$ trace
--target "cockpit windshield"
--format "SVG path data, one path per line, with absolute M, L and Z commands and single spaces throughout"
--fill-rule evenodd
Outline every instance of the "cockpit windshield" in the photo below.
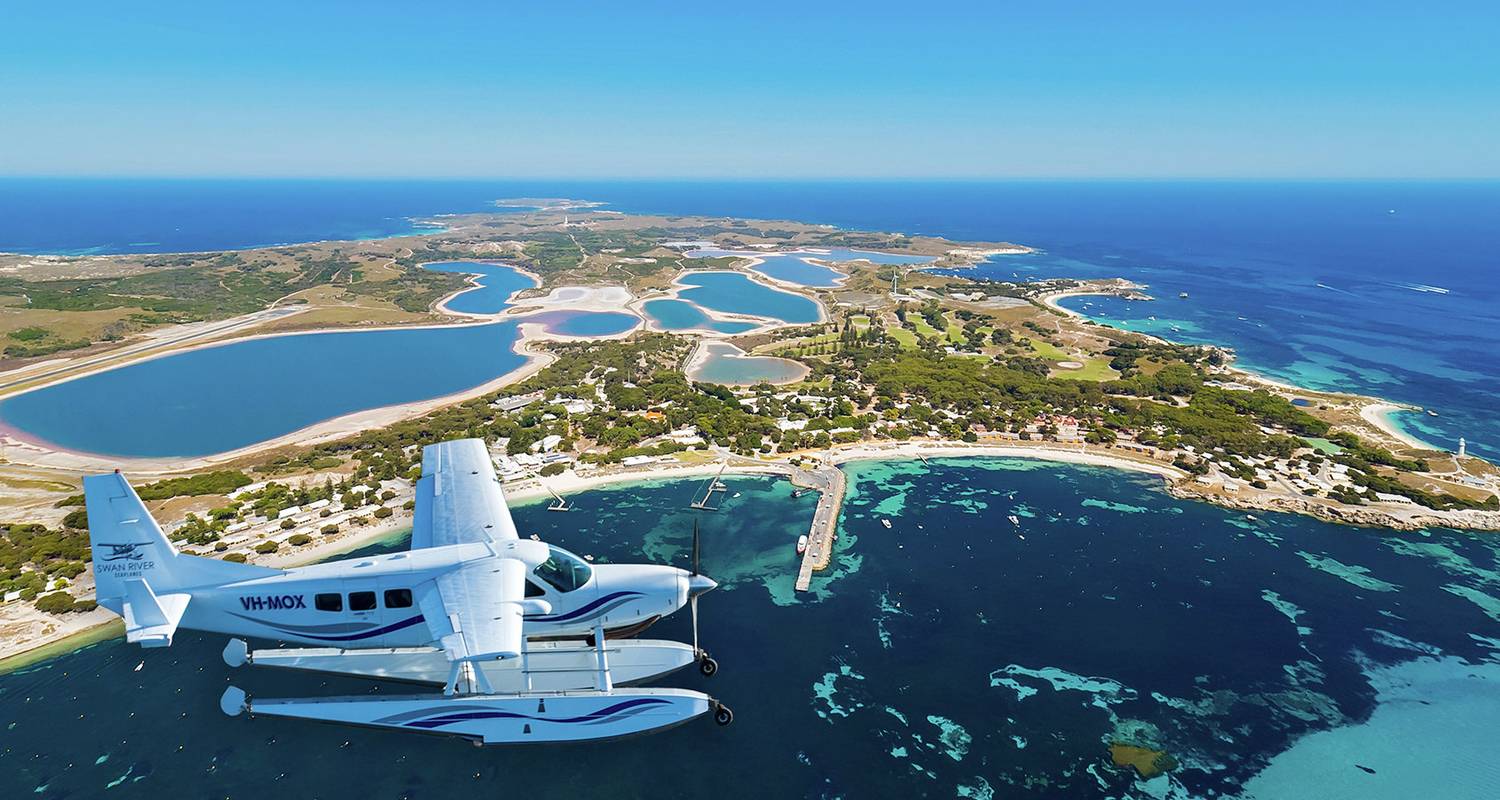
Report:
M 554 546 L 549 546 L 550 557 L 535 568 L 534 574 L 559 592 L 570 592 L 586 584 L 591 577 L 592 569 L 587 563 L 573 554 Z

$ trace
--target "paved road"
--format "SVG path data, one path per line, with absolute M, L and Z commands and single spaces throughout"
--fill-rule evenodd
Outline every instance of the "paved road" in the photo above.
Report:
M 0 392 L 18 386 L 47 382 L 54 378 L 87 371 L 93 367 L 119 360 L 132 360 L 194 341 L 213 337 L 262 324 L 304 311 L 303 307 L 277 307 L 234 318 L 212 322 L 175 326 L 154 338 L 78 361 L 73 361 L 46 371 L 31 373 L 0 383 Z

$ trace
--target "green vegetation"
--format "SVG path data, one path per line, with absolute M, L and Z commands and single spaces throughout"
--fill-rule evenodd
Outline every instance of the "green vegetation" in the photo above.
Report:
M 90 556 L 87 535 L 75 530 L 51 530 L 39 524 L 14 524 L 0 527 L 0 592 L 20 591 L 24 600 L 32 600 L 45 590 L 48 582 L 56 578 L 70 579 L 84 572 Z
M 97 607 L 97 603 L 92 600 L 75 600 L 69 593 L 62 591 L 56 591 L 37 598 L 35 604 L 37 609 L 47 613 L 56 614 L 90 611 Z
M 916 334 L 904 328 L 892 328 L 885 333 L 897 341 L 902 348 L 909 349 L 916 349 L 919 345 Z
M 325 254 L 278 250 L 275 254 L 290 257 L 290 262 L 265 255 L 249 261 L 239 253 L 180 254 L 151 257 L 143 263 L 151 270 L 110 277 L 31 281 L 12 276 L 0 277 L 0 294 L 26 297 L 26 308 L 62 311 L 97 311 L 120 308 L 140 310 L 106 329 L 103 340 L 119 339 L 127 332 L 146 326 L 223 318 L 258 311 L 291 294 L 318 286 L 333 286 L 352 295 L 387 301 L 406 311 L 425 312 L 439 298 L 464 286 L 464 276 L 410 267 L 392 280 L 366 281 L 357 261 L 340 249 Z M 89 339 L 60 339 L 43 328 L 32 326 L 11 332 L 8 337 L 18 342 L 5 347 L 6 356 L 30 357 L 89 346 Z
M 1081 362 L 1084 366 L 1080 369 L 1071 370 L 1058 368 L 1052 372 L 1052 376 L 1059 379 L 1093 381 L 1097 382 L 1112 380 L 1118 377 L 1117 372 L 1110 368 L 1108 359 L 1098 358 L 1089 358 Z
M 182 496 L 197 496 L 228 493 L 252 483 L 250 478 L 238 470 L 221 470 L 185 477 L 167 479 L 136 488 L 136 492 L 143 501 L 153 501 Z M 56 503 L 57 507 L 83 505 L 83 495 L 74 495 Z
M 50 331 L 45 328 L 31 326 L 15 330 L 8 333 L 8 337 L 20 341 L 27 342 L 38 341 L 47 337 L 50 335 Z
M 19 358 L 40 356 L 67 350 L 78 349 L 89 346 L 91 342 L 87 339 L 77 339 L 71 340 L 55 338 L 49 329 L 37 326 L 29 326 L 8 332 L 7 337 L 22 344 L 7 345 L 4 350 L 4 356 Z
M 1030 338 L 1022 341 L 1027 345 L 1041 358 L 1054 361 L 1068 360 L 1072 357 L 1054 344 L 1040 339 Z

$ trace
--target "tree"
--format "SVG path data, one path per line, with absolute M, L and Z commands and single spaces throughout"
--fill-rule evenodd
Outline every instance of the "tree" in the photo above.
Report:
M 378 508 L 373 512 L 373 516 L 378 519 L 384 519 L 392 516 L 393 512 L 390 508 L 382 506 Z
M 246 555 L 239 552 L 231 553 L 224 556 L 222 560 L 233 563 L 245 563 L 247 559 Z
M 278 543 L 273 541 L 267 541 L 255 546 L 254 551 L 260 554 L 268 554 L 277 551 L 279 547 Z
M 310 542 L 312 538 L 308 535 L 299 533 L 289 537 L 288 544 L 295 546 L 301 546 Z
M 75 602 L 72 596 L 66 592 L 59 591 L 40 596 L 35 603 L 35 607 L 39 610 L 47 613 L 56 614 L 66 613 L 73 610 Z
M 280 528 L 284 530 L 289 530 L 295 527 L 296 523 L 290 518 L 287 518 L 282 520 L 280 524 Z
M 554 463 L 543 466 L 539 472 L 542 477 L 550 477 L 560 474 L 565 471 L 566 465 L 562 463 Z

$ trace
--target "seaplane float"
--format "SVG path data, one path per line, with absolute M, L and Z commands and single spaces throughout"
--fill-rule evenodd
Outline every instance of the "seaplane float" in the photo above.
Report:
M 665 565 L 591 564 L 561 548 L 519 536 L 483 441 L 469 438 L 424 447 L 410 550 L 281 570 L 178 553 L 120 472 L 85 477 L 84 485 L 98 602 L 125 620 L 127 641 L 148 648 L 168 647 L 179 628 L 276 641 L 295 646 L 253 650 L 243 638 L 231 639 L 223 654 L 229 666 L 251 665 L 439 687 L 437 692 L 261 700 L 232 685 L 219 700 L 225 714 L 299 719 L 458 737 L 483 745 L 604 740 L 658 731 L 710 715 L 722 726 L 734 720 L 730 708 L 701 691 L 640 686 L 696 663 L 702 675 L 713 676 L 719 665 L 698 645 L 697 600 L 717 584 L 698 570 L 699 536 L 694 527 L 691 571 Z M 693 643 L 631 638 L 684 605 L 691 609 Z

